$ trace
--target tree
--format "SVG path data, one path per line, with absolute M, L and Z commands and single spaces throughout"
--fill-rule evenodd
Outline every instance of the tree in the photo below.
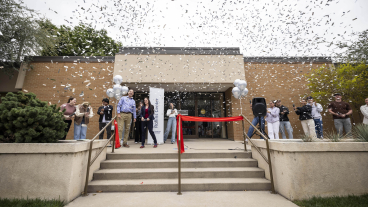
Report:
M 343 53 L 337 54 L 337 58 L 338 58 L 343 62 L 361 63 L 360 62 L 368 63 L 368 29 L 358 34 L 358 40 L 349 44 L 345 43 L 339 43 L 337 46 L 341 49 L 345 50 Z
M 38 100 L 35 94 L 19 92 L 15 94 L 9 91 L 6 96 L 1 98 L 2 102 L 0 105 L 0 142 L 33 143 L 46 143 L 55 142 L 64 137 L 67 124 L 63 121 L 64 117 L 62 112 L 59 112 L 60 108 L 55 105 L 49 105 L 45 102 Z
M 18 71 L 25 56 L 30 56 L 39 55 L 43 47 L 44 48 L 49 48 L 54 46 L 54 40 L 47 31 L 41 28 L 37 22 L 37 18 L 38 14 L 33 10 L 28 8 L 20 3 L 18 3 L 14 0 L 2 0 L 0 3 L 0 32 L 1 30 L 0 39 L 0 65 L 3 72 L 10 77 L 12 77 L 15 71 Z
M 119 47 L 123 45 L 122 44 L 113 40 L 112 38 L 107 35 L 107 31 L 103 29 L 99 30 L 94 29 L 91 25 L 86 25 L 80 24 L 72 28 L 62 25 L 58 28 L 49 21 L 47 20 L 40 23 L 41 27 L 49 32 L 56 38 L 58 42 L 55 47 L 51 48 L 47 48 L 42 51 L 42 56 L 109 56 L 113 56 L 119 51 Z
M 359 109 L 361 105 L 363 105 L 366 97 L 368 93 L 368 65 L 363 63 L 359 64 L 351 64 L 343 64 L 336 67 L 331 67 L 323 66 L 312 71 L 310 75 L 307 76 L 309 82 L 308 85 L 312 95 L 318 102 L 327 107 L 328 103 L 332 100 L 332 95 L 337 92 L 342 93 L 343 99 L 351 104 L 355 109 Z

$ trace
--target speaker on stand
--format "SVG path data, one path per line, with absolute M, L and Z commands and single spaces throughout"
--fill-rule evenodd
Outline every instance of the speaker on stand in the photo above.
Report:
M 266 116 L 267 112 L 267 106 L 265 98 L 261 97 L 257 97 L 252 99 L 252 109 L 254 116 L 258 117 L 259 123 L 259 131 L 264 134 L 264 135 L 268 137 L 268 136 L 264 130 L 263 131 L 262 122 L 262 117 Z M 257 132 L 255 131 L 252 136 Z

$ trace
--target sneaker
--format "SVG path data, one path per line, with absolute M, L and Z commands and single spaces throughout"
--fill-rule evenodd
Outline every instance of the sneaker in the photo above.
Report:
M 171 142 L 171 144 L 174 144 L 176 142 Z
M 157 148 L 157 144 L 154 144 L 153 148 Z
M 138 142 L 135 142 L 136 145 Z
M 129 148 L 130 146 L 127 144 L 123 144 L 123 147 Z
M 141 146 L 140 147 L 140 148 L 144 148 L 146 146 L 143 145 Z

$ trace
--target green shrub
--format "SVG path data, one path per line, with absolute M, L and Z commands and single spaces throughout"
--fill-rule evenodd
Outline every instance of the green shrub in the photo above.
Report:
M 63 201 L 52 199 L 54 200 L 38 199 L 18 199 L 16 198 L 14 199 L 0 198 L 0 207 L 62 207 L 66 205 Z
M 346 137 L 344 136 L 342 136 L 335 132 L 327 132 L 324 138 L 327 138 L 328 139 L 332 142 L 340 142 L 341 140 L 342 139 Z
M 356 125 L 353 129 L 353 134 L 356 140 L 357 139 L 359 141 L 364 142 L 368 142 L 368 125 L 364 124 L 360 124 Z
M 48 105 L 47 102 L 41 101 L 37 99 L 35 94 L 31 93 L 22 93 L 24 92 L 13 93 L 9 92 L 6 96 L 1 98 L 2 102 L 0 105 L 0 142 L 33 143 L 45 143 L 56 142 L 60 139 L 65 136 L 65 129 L 67 125 L 63 120 L 63 113 L 58 111 L 61 109 L 55 105 Z
M 305 134 L 300 138 L 304 141 L 302 142 L 312 142 L 313 140 L 311 136 Z

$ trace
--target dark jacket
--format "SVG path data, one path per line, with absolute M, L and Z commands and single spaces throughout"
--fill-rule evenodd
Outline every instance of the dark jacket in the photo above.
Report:
M 279 113 L 280 119 L 280 121 L 289 121 L 288 115 L 289 113 L 289 109 L 286 107 L 282 105 L 279 107 L 278 107 L 280 110 L 280 115 Z M 282 116 L 281 112 L 283 112 L 286 111 Z
M 295 111 L 298 116 L 299 114 L 299 120 L 304 120 L 313 119 L 311 114 L 312 108 L 310 105 L 305 105 L 302 107 L 297 107 L 297 110 Z
M 111 121 L 112 119 L 113 110 L 113 106 L 112 105 L 108 105 L 105 109 L 104 106 L 100 106 L 98 109 L 97 114 L 100 115 L 99 122 L 102 122 L 103 118 L 103 115 L 105 115 L 105 120 L 107 121 Z M 104 108 L 104 114 L 100 114 L 101 110 L 102 109 Z
M 151 120 L 152 120 L 156 119 L 154 117 L 154 107 L 152 104 L 150 108 L 148 108 L 148 112 L 149 116 L 148 118 Z M 142 106 L 141 111 L 141 117 L 144 118 L 145 116 L 145 112 L 146 106 L 144 106 L 146 105 Z

